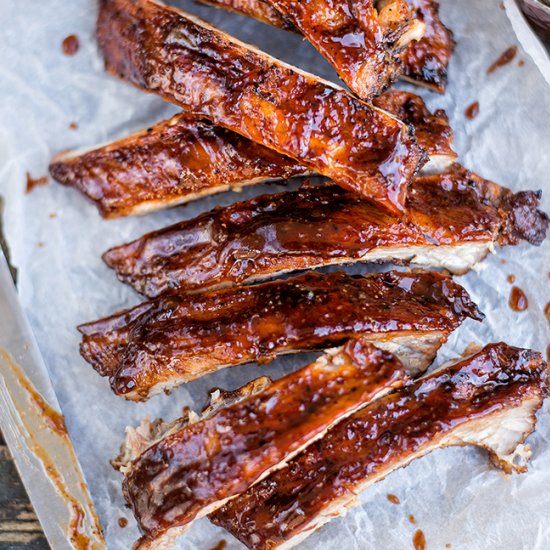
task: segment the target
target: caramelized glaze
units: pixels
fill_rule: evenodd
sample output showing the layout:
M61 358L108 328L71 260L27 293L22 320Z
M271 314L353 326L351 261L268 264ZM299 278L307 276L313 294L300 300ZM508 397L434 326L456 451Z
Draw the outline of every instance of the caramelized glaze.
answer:
M62 153L55 156L50 166L50 173L59 182L77 188L96 204L103 216L114 217L153 210L197 199L202 196L271 179L282 179L306 173L307 169L295 161L195 115L182 113L123 139L95 149L79 152ZM437 111L432 115L420 97L406 92L390 91L375 100L375 105L393 114L406 123L414 126L417 141L430 157L444 157L451 162L457 157L451 147L453 136L444 111Z
M143 236L135 241L113 248L102 256L106 263L115 270L119 279L131 285L142 294L153 297L171 289L194 290L252 281L288 271L361 260L370 251L387 251L390 258L392 248L412 248L409 258L415 258L414 247L456 246L460 244L480 242L514 244L523 239L538 245L544 238L548 222L547 216L537 210L538 199L536 194L528 192L514 194L509 190L487 181L458 166L444 174L415 178L410 190L405 218L383 212L354 194L330 185L311 187L304 186L296 191L266 195L218 209Z
M326 435L292 460L285 469L272 474L210 516L213 521L233 534L249 548L272 549L296 536L311 532L324 512L339 501L344 506L355 499L358 488L387 475L393 470L406 464L416 456L443 445L466 443L447 439L447 443L437 443L447 436L452 436L454 431L491 415L497 411L519 406L527 400L535 400L534 413L540 407L547 392L547 366L538 353L493 343L476 355L420 379L414 384L385 396L336 425ZM494 463L511 470L511 463L503 463L493 454ZM484 438L478 441L469 442L483 446Z
M331 64L348 87L362 99L369 100L380 93L397 79L401 71L399 54L408 43L407 32L412 30L416 22L412 12L405 0L389 0L381 10L376 9L374 0L353 1L344 3L338 0L319 0L307 2L296 2L292 0L270 0L271 5L297 28Z
M142 400L159 384L171 385L188 381L224 367L254 361L267 362L279 354L303 350L322 349L341 343L355 334L366 334L386 339L413 331L451 333L465 317L480 318L480 314L464 289L449 277L435 272L389 272L354 277L338 271L330 274L311 273L285 280L193 294L179 293L169 294L107 318L79 326L82 335L81 354L102 376L110 376L112 391L129 399Z
M327 354L314 363L274 382L261 392L217 410L214 415L176 430L172 430L132 461L123 485L125 498L132 510L144 535L141 541L153 546L156 539L170 536L169 529L183 526L219 506L227 499L240 494L275 468L279 469L300 450L320 437L334 424L393 388L402 386L407 377L401 364L394 356L360 340L350 340L342 349Z
M452 32L442 23L439 14L439 2L435 0L407 0L416 10L417 18L423 22L426 28L425 36L419 42L412 42L402 55L404 69L403 77L417 84L423 85L440 93L444 93L447 83L449 62L453 52L455 44Z
M98 38L105 58L107 69L143 89L157 93L166 99L252 140L297 160L309 169L332 178L335 182L366 197L395 212L403 209L408 182L425 159L409 128L395 118L356 99L345 91L314 76L295 69L244 44L191 16L148 0L102 0L98 23Z
M400 57L402 67L397 72L403 74L406 79L420 85L429 87L441 93L444 91L447 79L447 67L454 48L454 41L451 33L443 24L439 16L438 3L434 0L407 0L416 13L416 17L425 25L425 36L418 41L410 42ZM300 32L293 23L291 19L275 9L268 2L261 0L199 0L204 3L253 17L265 23L294 32Z

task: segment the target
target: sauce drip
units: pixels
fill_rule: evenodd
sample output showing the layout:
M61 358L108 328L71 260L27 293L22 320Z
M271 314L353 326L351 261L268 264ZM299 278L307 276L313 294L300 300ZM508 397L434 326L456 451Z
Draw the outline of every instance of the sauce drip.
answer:
M210 549L211 550L222 550L226 547L227 543L225 540L220 540L215 546Z
M465 111L465 115L469 120L473 120L474 119L478 116L480 108L479 102L477 100L470 105L469 105Z
M545 307L544 312L547 319L550 324L550 302L548 302Z
M509 305L512 310L518 312L522 312L528 309L528 300L523 290L516 286L511 289L509 300Z
M503 52L501 56L487 69L487 75L494 73L498 69L510 63L514 59L517 54L518 49L517 46L512 46Z
M393 504L398 505L400 504L400 500L396 495L392 494L388 494L387 497L388 501L392 503Z
M69 124L69 129L74 130L78 129L78 123L74 121Z
M46 176L38 178L32 178L31 174L28 171L26 174L26 193L30 193L35 187L46 185L48 182L48 177Z
M75 55L78 51L80 46L78 38L76 35L68 35L62 42L62 50L65 56L71 56Z
M128 521L126 518L122 517L121 516L118 520L118 524L120 528L124 528L128 525Z
M422 530L418 529L414 534L413 539L413 543L415 550L424 550L425 548L426 543L425 536Z
M408 519L411 524L416 524L416 520L415 516L411 514Z
M507 281L511 284L513 284L516 280L516 276L512 274L511 274L507 276Z
M546 349L547 355L547 362L550 363L550 343L547 347L547 351Z

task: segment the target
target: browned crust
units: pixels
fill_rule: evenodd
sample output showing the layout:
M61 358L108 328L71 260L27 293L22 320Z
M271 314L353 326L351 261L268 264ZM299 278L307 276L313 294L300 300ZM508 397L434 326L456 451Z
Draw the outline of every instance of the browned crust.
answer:
M535 413L547 394L547 367L539 353L511 347L501 343L489 345L477 354L456 364L420 379L415 384L384 397L338 424L321 440L313 444L291 461L285 470L275 472L240 496L228 503L211 517L214 522L228 530L249 548L260 549L274 548L296 536L307 533L309 527L332 503L354 499L358 488L371 478L375 480L406 464L412 459L443 445L477 443L463 439L452 441L452 433L471 424L474 431L475 422L504 410L520 406L528 400L536 400ZM495 463L510 469L511 465L498 458ZM527 437L534 427L535 419L533 415L532 426L522 436ZM492 449L493 460L498 456Z
M432 0L407 0L416 13L416 18L425 25L425 34L420 40L410 42L400 55L402 65L400 69L401 77L418 85L426 87L443 94L446 88L448 65L455 46L452 32L442 22L439 15L439 2ZM259 0L199 0L203 3L252 17L258 20L276 27L295 32L300 32L293 23L291 19L274 9L267 1Z
M62 153L55 156L50 166L50 175L60 182L78 189L96 204L102 215L109 218L147 212L197 199L204 196L273 179L285 179L306 173L307 169L291 159L192 114L182 113L120 140L88 150ZM453 136L444 111L438 111L432 115L420 97L407 92L389 91L375 100L375 105L393 114L405 123L414 125L418 143L430 157L445 157L449 163L457 157L451 147Z
M339 184L358 193L392 211L403 209L408 183L415 172L426 160L408 127L393 117L356 99L342 89L309 74L302 72L235 40L203 22L178 10L162 6L151 0L102 0L98 23L98 39L106 61L107 69L143 89L159 94L168 100L254 141L297 160L309 169L329 177Z
M448 334L458 326L465 317L482 318L479 312L464 289L441 273L420 271L412 273L388 272L355 277L339 272L328 274L311 273L288 279L250 286L231 288L191 295L183 293L169 294L107 318L79 326L82 335L81 354L102 376L108 375L114 392L129 399L142 400L160 386L168 387L188 381L222 368L254 361L267 362L279 354L330 347L341 343L355 334L399 336L413 332L439 331Z
M216 509L229 499L243 492L275 468L280 468L298 452L320 437L334 424L394 388L402 386L407 377L401 363L394 356L360 340L350 340L343 348L329 352L313 363L268 385L263 391L222 408L207 418L170 432L148 448L132 461L123 484L124 495L137 520L145 542L151 545L169 529L182 526Z
M538 210L538 195L532 192L513 193L509 190L483 179L456 164L447 173L416 178L411 186L406 218L387 214L353 194L331 185L305 186L295 191L261 196L212 211L146 235L130 243L113 248L103 255L105 262L115 270L119 279L131 285L140 293L153 297L172 289L192 291L254 281L285 272L347 262L372 261L366 254L385 252L387 260L400 261L414 260L417 248L434 249L480 243L485 243L488 251L493 243L503 245L517 244L522 238L537 246L544 238L548 224L548 217ZM427 258L426 264L437 267L444 264L437 256ZM395 250L411 250L403 260Z

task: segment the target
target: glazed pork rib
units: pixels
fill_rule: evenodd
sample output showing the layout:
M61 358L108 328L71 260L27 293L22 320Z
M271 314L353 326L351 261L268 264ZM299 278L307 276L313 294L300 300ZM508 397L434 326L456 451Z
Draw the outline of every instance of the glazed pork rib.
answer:
M549 219L537 210L538 196L531 192L515 193L485 180L456 165L446 174L415 178L409 192L407 214L403 217L385 213L352 193L333 185L303 186L295 191L266 195L212 211L146 235L133 242L113 248L104 254L104 261L115 270L119 279L131 285L140 293L153 297L171 289L191 291L265 279L288 271L361 261L409 262L428 267L443 267L456 274L462 273L475 266L496 245L517 244L521 239L537 245L543 240Z
M406 0L412 9L417 21L422 22L424 26L424 36L418 40L411 40L399 55L402 67L398 68L395 58L389 62L388 70L393 69L394 73L416 84L430 88L440 93L444 92L447 80L447 68L454 49L454 42L452 33L442 22L439 16L439 2L432 0ZM318 4L302 3L274 0L270 2L262 0L199 0L203 3L253 17L263 22L289 31L300 32L291 17L285 16L285 9L277 10L283 4L289 4L293 7L297 6L303 9L304 5L319 8ZM361 96L360 92L347 82L349 87ZM384 8L390 8L395 10L397 6L390 4ZM316 17L323 17L324 12L320 10ZM351 42L350 46L356 46L355 42ZM330 38L330 31L326 34ZM394 49L393 54L398 55Z
M62 153L55 156L50 166L50 174L60 182L78 189L95 203L104 217L114 217L143 213L187 202L208 195L268 180L281 179L307 174L308 170L296 161L192 114L182 113L121 140L91 149ZM396 116L405 123L414 125L417 142L426 152L430 159L422 171L440 171L457 159L452 147L453 134L444 111L439 110L432 114L420 97L408 92L390 91L375 99L374 104Z
M406 351L405 363L411 371L422 371L429 365L437 349L466 317L481 319L481 315L464 289L449 277L435 272L386 272L354 277L341 272L328 274L311 273L285 280L194 294L172 293L98 321L81 325L79 329L82 334L81 353L100 375L109 376L113 392L130 400L143 400L154 393L197 378L220 369L253 361L266 362L281 354L323 349L340 344L357 334L390 351L400 348Z
M302 541L317 529L355 504L357 494L397 469L434 450L449 446L475 445L488 450L492 463L506 471L524 471L525 467L521 460L529 458L530 450L522 444L535 427L535 415L547 393L547 366L538 353L501 344L492 344L473 356L418 380L412 385L385 396L339 423L320 440L313 444L290 462L286 468L275 472L240 496L228 503L211 517L214 522L228 530L250 549L290 548Z
M228 406L218 404L215 410L190 423L185 417L171 424L145 424L136 430L130 429L117 465L125 474L123 489L126 500L133 512L144 535L135 548L160 548L185 531L190 522L214 511L230 499L245 491L272 471L280 468L308 445L322 437L331 426L397 387L401 387L408 378L400 362L391 354L359 340L351 340L342 347L329 351L312 364L271 383L264 377L240 389L237 396L230 392Z
M194 17L151 0L102 0L98 23L98 37L108 70L145 90L157 93L166 99L213 122L298 161L308 169L329 177L342 186L358 193L392 211L403 210L408 182L425 161L425 154L417 144L409 127L387 113L353 97L342 89L307 73L294 68L234 39Z

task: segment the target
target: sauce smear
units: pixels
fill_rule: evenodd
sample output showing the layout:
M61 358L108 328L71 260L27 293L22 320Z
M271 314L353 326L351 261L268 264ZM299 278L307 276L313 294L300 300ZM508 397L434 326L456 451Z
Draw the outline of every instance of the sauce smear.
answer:
M517 54L518 49L517 46L513 46L504 51L503 53L487 70L487 74L489 75L493 73L498 69L510 63L514 59Z
M224 540L220 540L215 546L210 549L213 550L223 550L226 546L227 542Z
M512 274L510 274L509 276L508 274L507 281L511 284L513 284L516 280L516 276Z
M469 120L473 120L474 119L478 116L480 108L479 102L477 100L470 105L469 105L465 111L465 115Z
M411 514L408 519L411 524L416 524L416 520L415 516Z
M518 287L514 286L511 290L510 294L509 303L510 308L514 311L518 312L522 312L528 309L528 300L523 290Z
M126 518L122 517L121 516L118 520L118 524L120 528L124 528L128 525L128 521Z
M550 324L550 302L548 302L545 307L544 312L547 319Z
M80 46L78 38L76 35L68 35L62 42L62 50L65 56L71 56L75 55L78 51Z
M425 550L425 547L426 543L425 536L422 530L418 529L415 533L413 537L413 543L415 550Z
M400 503L400 498L393 494L388 494L387 497L388 501L392 503L392 504L399 505Z
M48 182L48 177L46 176L38 178L32 178L31 174L28 171L26 174L26 193L30 193L35 187L46 185Z

